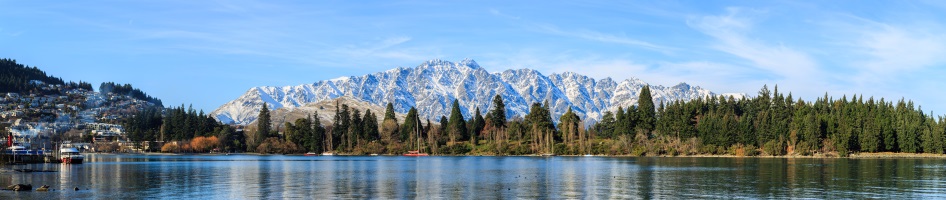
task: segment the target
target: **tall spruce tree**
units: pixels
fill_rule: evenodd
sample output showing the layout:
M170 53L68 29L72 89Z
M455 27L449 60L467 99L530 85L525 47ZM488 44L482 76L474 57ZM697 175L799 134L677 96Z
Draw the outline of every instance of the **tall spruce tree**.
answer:
M411 107L406 116L404 122L400 127L400 137L399 137L401 141L406 141L409 143L416 142L416 140L412 141L408 140L413 137L417 137L415 132L419 127L416 125L420 124L419 119L417 108Z
M453 101L448 127L448 134L452 143L461 140L466 139L465 133L468 133L465 120L463 116L457 99Z
M637 125L646 133L650 134L649 133L654 130L656 121L656 113L655 106L650 90L650 86L646 84L641 90L639 94L638 103L638 115L640 124Z
M614 128L616 123L615 121L614 114L610 111L606 110L603 115L601 121L594 125L594 129L598 134L599 137L608 138L610 138L614 137Z
M352 109L351 114L349 129L349 135L347 136L349 144L348 143L348 148L352 149L359 144L361 139L365 137L363 127L362 128L363 123L362 116L359 110L355 109Z
M475 113L473 117L471 127L470 139L475 145L476 143L477 137L479 136L480 132L482 132L485 126L485 120L483 116L482 116L478 107L475 109Z
M377 119L377 117L370 109L365 111L365 115L363 119L363 125L362 127L365 133L364 134L367 140L370 141L374 141L380 139L379 129L379 125Z
M324 146L325 138L325 128L322 126L317 112L316 112L311 115L310 119L312 128L312 133L307 137L309 138L306 143L306 148L310 151L317 152L321 152L326 151Z
M256 145L262 144L263 141L270 136L272 124L270 114L267 103L264 103L259 113L257 120L257 132L256 137L254 141Z
M382 120L395 120L396 123L396 118L394 109L393 108L393 104L389 102L386 106L385 111L384 119Z
M504 128L506 125L506 120L505 105L501 96L497 94L493 99L493 110L489 111L488 117L492 126L499 128Z
M619 106L615 114L615 122L613 134L616 136L631 134L634 131L627 129L626 128L626 124L630 121L630 117L626 115L623 107Z

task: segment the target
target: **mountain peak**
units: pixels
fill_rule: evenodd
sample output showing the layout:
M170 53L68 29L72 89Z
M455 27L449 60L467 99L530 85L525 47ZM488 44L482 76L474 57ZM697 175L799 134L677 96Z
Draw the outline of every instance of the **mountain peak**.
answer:
M470 68L475 69L480 68L480 66L474 60L467 58L466 58L459 62L458 65L470 67Z
M439 59L432 59L423 63L421 66L436 66L447 65L445 66L453 65L453 63L451 62Z
M492 107L492 99L498 94L505 101L507 117L524 116L529 112L531 104L548 102L555 120L570 109L589 124L599 120L605 111L615 111L619 106L628 107L636 105L641 87L649 84L635 78L616 83L610 77L596 81L590 77L573 72L545 75L536 70L526 68L492 73L470 73L482 69L473 59L465 59L456 63L433 58L413 68L400 68L359 76L350 76L298 86L272 87L261 87L253 89L242 96L223 105L210 114L225 123L247 124L253 122L263 104L269 104L271 109L281 108L297 109L309 103L347 97L381 106L393 103L395 112L404 113L415 107L421 118L437 119L450 114L452 101L458 100L463 116L469 120L476 107L486 111ZM680 84L675 87L652 85L651 90L655 103L676 100L688 100L715 95L711 91L695 86Z

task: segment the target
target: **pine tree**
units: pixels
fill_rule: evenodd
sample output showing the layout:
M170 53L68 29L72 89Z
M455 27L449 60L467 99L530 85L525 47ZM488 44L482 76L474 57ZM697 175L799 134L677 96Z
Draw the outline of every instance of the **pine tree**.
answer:
M455 143L456 141L465 139L465 134L468 132L466 127L466 123L464 118L461 112L458 100L454 100L451 111L448 127L448 134L451 143Z
M475 113L472 120L470 138L471 141L475 146L477 138L483 130L485 126L485 120L483 116L482 116L478 107L475 109Z
M598 134L599 137L606 138L610 138L614 137L615 118L613 113L609 111L605 111L601 120L601 121L594 125L594 129Z
M371 112L371 110L366 110L365 113L363 120L364 125L362 126L365 133L363 134L365 135L367 140L370 141L375 141L379 139L380 139L379 128L378 121L377 123L377 118L374 113Z
M384 118L383 120L395 120L395 124L396 123L396 119L395 112L393 108L393 104L389 102L386 106Z
M311 128L312 132L308 135L309 139L307 141L306 146L309 151L318 152L322 152L326 150L324 145L325 139L325 129L322 125L317 113L317 111L310 116Z
M419 117L416 108L412 107L407 114L403 124L400 127L400 131L399 140L409 142L415 142L409 139L413 138L411 137L416 137L415 132L418 129L417 124L419 124Z
M569 107L566 113L560 117L559 129L561 134L560 138L562 138L565 144L569 144L573 141L578 138L578 129L583 127L579 127L580 119L572 110L570 107Z
M386 107L384 118L381 124L381 130L380 134L381 134L380 138L386 142L392 142L400 138L399 133L399 128L400 124L398 124L393 108L393 104L389 102Z
M330 150L341 150L342 147L341 144L347 144L347 141L343 141L345 137L351 122L351 117L348 105L343 104L339 108L339 103L336 99L336 114L335 114L331 133L331 137L329 137L329 146Z
M656 116L655 105L652 98L649 85L646 85L641 89L638 100L638 111L640 124L638 125L644 132L648 134L655 129Z
M364 137L364 131L362 127L363 123L362 117L360 111L356 109L352 109L351 114L350 122L349 123L347 140L348 142L347 146L351 151L357 145L361 144L360 140Z
M626 130L627 125L631 120L629 119L630 117L626 115L624 110L623 107L619 106L615 114L615 118L614 129L613 134L614 132L614 136L627 135L631 134L634 131L627 129Z
M256 145L262 144L265 139L268 138L271 132L272 123L270 118L270 114L267 103L264 103L259 113L257 120L257 132L256 137L254 141Z
M441 116L440 121L439 119L440 127L440 133L443 134L448 132L449 122L448 118L445 116ZM448 136L449 138L449 135Z
M504 128L506 125L506 120L505 105L501 96L497 94L493 99L493 103L494 109L489 112L488 116L491 124L498 128Z

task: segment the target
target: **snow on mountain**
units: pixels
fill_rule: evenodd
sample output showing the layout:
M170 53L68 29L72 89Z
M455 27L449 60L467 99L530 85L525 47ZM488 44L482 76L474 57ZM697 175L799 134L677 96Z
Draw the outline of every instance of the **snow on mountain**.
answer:
M361 76L352 76L320 81L310 84L276 87L264 86L251 88L242 96L223 105L210 114L223 123L248 124L255 121L263 103L269 104L271 110L282 108L295 109L310 103L333 99L344 96L380 106L392 102L396 112L405 113L412 107L416 107L421 117L437 121L442 116L449 116L453 100L458 100L464 116L469 119L478 107L484 116L491 108L493 97L498 94L505 100L507 118L527 115L531 103L549 103L555 121L570 108L587 122L597 121L605 111L613 111L620 107L636 106L638 94L647 83L638 79L632 79L616 82L610 78L598 80L574 72L546 75L531 69L508 70L496 73L489 73L472 60L466 59L458 63L440 60L431 60L413 68L399 68ZM681 83L671 87L651 85L652 96L657 104L664 101L687 100L714 95L711 91L695 86ZM739 98L744 94L725 94Z

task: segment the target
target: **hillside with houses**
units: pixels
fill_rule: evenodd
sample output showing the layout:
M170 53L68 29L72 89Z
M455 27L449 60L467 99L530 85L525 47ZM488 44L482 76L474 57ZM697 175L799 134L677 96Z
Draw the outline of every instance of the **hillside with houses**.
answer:
M36 67L28 67L10 59L1 59L0 64L0 87L0 128L3 132L2 145L13 143L35 149L51 149L55 144L67 141L84 145L86 150L109 151L118 151L123 146L130 146L126 142L122 121L145 109L162 106L160 100L146 95L127 84L103 83L99 88L110 88L104 93L92 89L91 84L83 82L64 82L59 78L47 75ZM116 85L123 90L115 90Z

